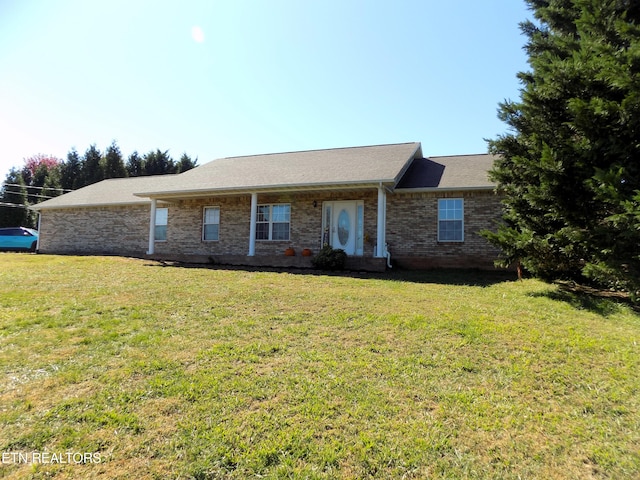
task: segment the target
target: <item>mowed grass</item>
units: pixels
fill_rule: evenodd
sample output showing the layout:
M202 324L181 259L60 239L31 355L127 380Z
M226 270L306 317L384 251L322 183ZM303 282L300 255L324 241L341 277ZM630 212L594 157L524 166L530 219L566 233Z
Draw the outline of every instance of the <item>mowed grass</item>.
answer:
M614 300L580 297L534 280L518 282L494 275L469 272L393 273L380 277L244 271L219 268L181 268L138 259L0 254L0 454L5 453L0 478L268 478L349 479L353 478L604 479L640 478L640 315ZM98 453L101 463L10 463L7 452Z

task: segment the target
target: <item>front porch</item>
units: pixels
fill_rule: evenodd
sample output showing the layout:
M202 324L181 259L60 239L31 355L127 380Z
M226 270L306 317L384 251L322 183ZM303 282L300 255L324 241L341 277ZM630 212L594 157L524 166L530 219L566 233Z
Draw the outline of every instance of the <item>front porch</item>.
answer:
M377 246L381 237L384 246L386 215L386 190L381 186L367 188L337 189L297 192L298 191L205 196L201 197L164 199L161 205L163 211L162 222L158 223L156 213L160 208L160 200L152 199L149 223L149 248L146 253L149 258L177 259L202 263L292 268L311 268L311 258L302 256L303 249L309 249L316 255L325 244L344 250L348 256L347 268L352 270L383 271L387 261L385 249ZM283 254L287 248L293 248L297 255L289 258ZM156 240L155 233L162 224L162 239ZM214 238L208 238L210 224L213 224ZM209 211L216 213L209 220Z

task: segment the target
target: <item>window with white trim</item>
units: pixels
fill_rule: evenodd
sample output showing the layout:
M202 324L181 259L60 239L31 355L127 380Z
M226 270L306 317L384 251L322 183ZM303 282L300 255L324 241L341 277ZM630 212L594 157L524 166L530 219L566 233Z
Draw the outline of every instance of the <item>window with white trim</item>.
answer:
M464 222L463 199L438 199L438 242L464 242Z
M256 240L289 240L290 236L290 204L269 204L265 205L258 205L257 209L256 226Z
M155 241L166 241L167 239L168 212L168 208L157 208L155 215Z
M205 207L203 213L203 232L202 237L203 241L218 241L219 239L220 211L220 207Z

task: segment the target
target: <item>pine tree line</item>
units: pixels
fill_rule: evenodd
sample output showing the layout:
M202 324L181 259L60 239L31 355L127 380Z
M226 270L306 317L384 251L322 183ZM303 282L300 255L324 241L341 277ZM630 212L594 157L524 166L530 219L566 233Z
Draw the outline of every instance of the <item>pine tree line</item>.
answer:
M78 189L105 179L181 173L197 166L197 159L193 160L184 152L177 162L169 155L168 151L154 150L142 155L135 151L125 160L119 147L114 140L102 153L93 143L81 156L74 147L69 151L65 160L50 156L39 154L26 159L23 168L11 168L0 188L0 227L23 226L35 228L37 223L37 215L31 211L27 207L69 191Z

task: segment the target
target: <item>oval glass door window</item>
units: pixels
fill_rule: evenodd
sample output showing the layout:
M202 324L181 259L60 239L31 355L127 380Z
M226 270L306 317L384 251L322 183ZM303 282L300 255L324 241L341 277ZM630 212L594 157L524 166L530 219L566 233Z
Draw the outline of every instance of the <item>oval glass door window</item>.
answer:
M344 208L340 213L338 217L338 239L341 245L341 246L345 247L347 244L349 239L351 226L350 225L350 217L347 211Z

